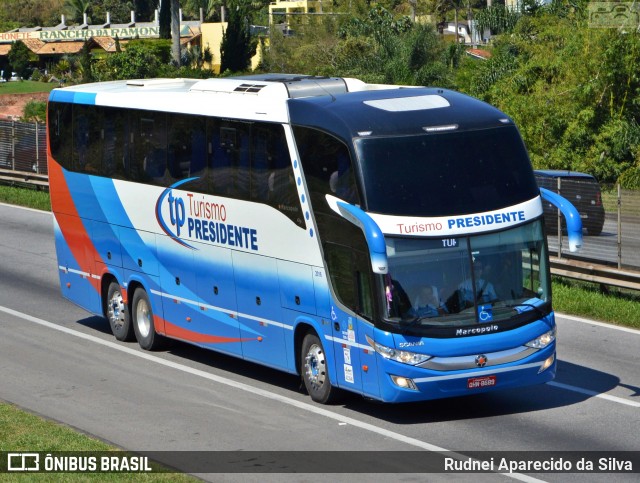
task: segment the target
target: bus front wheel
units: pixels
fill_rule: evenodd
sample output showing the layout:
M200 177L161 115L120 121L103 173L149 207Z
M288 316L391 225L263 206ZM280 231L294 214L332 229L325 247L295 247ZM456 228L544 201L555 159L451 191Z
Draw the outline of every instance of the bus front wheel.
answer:
M153 314L150 302L146 291L139 286L134 293L132 304L132 310L131 314L136 338L141 348L147 350L158 350L163 344L163 337L156 333Z
M338 396L339 389L333 386L330 381L326 359L326 355L324 349L320 340L315 333L308 333L304 338L302 343L301 358L301 371L304 384L309 395L313 401L324 404L328 404L335 401Z
M134 338L134 330L131 322L128 308L124 301L120 286L116 281L112 281L108 288L106 305L106 315L110 325L111 330L116 339L122 341L132 341Z

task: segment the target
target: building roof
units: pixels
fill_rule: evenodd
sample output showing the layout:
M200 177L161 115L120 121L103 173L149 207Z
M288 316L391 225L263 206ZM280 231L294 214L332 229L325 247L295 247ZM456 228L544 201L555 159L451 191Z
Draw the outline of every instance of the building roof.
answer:
M475 58L478 58L482 60L486 60L490 58L491 58L492 54L489 51L481 49L469 49L465 52L469 55Z
M38 39L27 39L22 41L32 52L37 53L45 44L45 42Z
M99 37L92 37L92 40L100 47L104 50L108 52L116 52L116 40L112 37L104 36ZM124 47L128 42L124 40L120 40L121 47Z

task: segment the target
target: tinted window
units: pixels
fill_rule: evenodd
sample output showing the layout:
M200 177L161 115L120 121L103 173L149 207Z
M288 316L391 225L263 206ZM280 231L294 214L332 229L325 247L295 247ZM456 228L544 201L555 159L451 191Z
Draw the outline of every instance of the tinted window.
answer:
M538 194L530 162L520 137L514 126L463 132L455 132L396 137L362 138L355 141L364 182L365 202L368 211L398 215L429 216L441 216L491 211L532 199Z
M324 248L326 261L332 285L336 294L341 302L356 313L371 320L374 316L373 281L370 266L370 261L365 253L355 250L349 246L344 246L332 243L327 243Z
M71 157L72 143L67 141L71 140L72 126L72 105L63 103L50 102L48 106L48 116L47 120L50 150L53 157L59 164L66 168L71 167Z
M129 173L132 180L167 186L176 181L170 175L167 170L167 147L166 114L150 111L132 111L130 115L134 132L131 140L133 144L133 155L130 159Z
M279 210L300 227L305 226L283 126L277 124L234 121L210 117L52 102L49 106L49 141L54 159L66 169L78 172L163 186L169 186L184 178L196 178L184 185L184 189L210 194L266 203Z
M359 200L351 158L347 146L336 138L321 131L309 128L295 127L294 132L306 180L311 194L322 195L330 194L353 204L359 204Z

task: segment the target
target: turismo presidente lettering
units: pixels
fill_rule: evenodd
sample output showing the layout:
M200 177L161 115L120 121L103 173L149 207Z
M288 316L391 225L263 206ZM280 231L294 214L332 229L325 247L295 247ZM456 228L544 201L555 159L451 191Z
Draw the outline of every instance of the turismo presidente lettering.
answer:
M187 193L188 200L186 204L182 197L174 195L171 189L161 195L160 202L166 196L169 214L169 222L173 229L169 229L162 218L161 207L158 214L160 223L165 232L182 244L186 243L176 239L185 236L184 229L186 224L186 238L191 239L248 249L254 251L258 251L258 235L256 229L226 223L227 217L227 209L224 204L207 201L203 195L199 200L194 193Z
M482 226L495 224L521 222L526 220L524 211L514 211L492 214L452 218L448 220L448 228L470 228L478 226Z

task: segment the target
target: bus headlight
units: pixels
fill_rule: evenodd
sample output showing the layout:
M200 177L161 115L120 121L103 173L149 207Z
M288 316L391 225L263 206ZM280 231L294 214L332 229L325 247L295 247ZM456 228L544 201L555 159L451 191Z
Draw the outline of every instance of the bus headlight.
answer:
M374 349L378 353L383 357L401 363L412 365L416 365L424 362L432 358L430 355L420 354L408 351L399 350L385 346L374 341L368 336L366 338L368 342Z
M525 346L537 349L542 349L546 347L553 342L556 338L556 326L553 329L545 333L533 340L532 340L525 344Z

